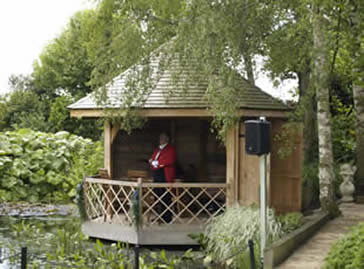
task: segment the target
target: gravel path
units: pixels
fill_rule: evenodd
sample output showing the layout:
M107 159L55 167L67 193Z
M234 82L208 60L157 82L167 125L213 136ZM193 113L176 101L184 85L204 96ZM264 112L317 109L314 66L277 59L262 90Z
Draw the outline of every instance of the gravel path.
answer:
M364 204L344 203L339 205L343 215L325 224L314 236L301 246L286 260L276 268L279 269L319 269L323 266L325 257L329 251L331 246L335 241L343 236L350 228L352 226L364 221Z

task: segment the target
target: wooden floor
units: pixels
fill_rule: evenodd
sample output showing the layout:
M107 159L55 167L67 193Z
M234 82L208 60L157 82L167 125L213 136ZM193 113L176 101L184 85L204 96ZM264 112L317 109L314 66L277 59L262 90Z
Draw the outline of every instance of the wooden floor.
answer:
M321 228L321 230L304 244L297 249L289 258L276 268L281 269L320 269L324 264L324 260L334 242L345 235L345 234L352 226L364 221L364 204L344 203L339 206L343 215L329 222Z
M173 218L172 222L171 224L167 224L160 221L155 220L155 216L153 215L149 215L151 216L144 216L143 219L143 226L157 226L159 227L164 226L168 226L178 224L190 225L195 225L207 223L209 216L201 217L192 219L190 218L178 217L180 218ZM92 220L92 222L99 223L119 224L124 225L131 226L127 216L124 214L118 214L120 215L115 215L111 217L109 216L105 217L101 216Z
M122 214L121 215L106 218L106 222L103 216L87 221L82 224L82 232L90 237L124 242L132 244L149 245L198 245L198 243L192 239L189 235L203 232L207 219L196 219L187 225L188 219L182 219L174 220L174 223L161 223L151 224L149 220L145 218L143 221L143 225L138 229L128 221L126 216Z

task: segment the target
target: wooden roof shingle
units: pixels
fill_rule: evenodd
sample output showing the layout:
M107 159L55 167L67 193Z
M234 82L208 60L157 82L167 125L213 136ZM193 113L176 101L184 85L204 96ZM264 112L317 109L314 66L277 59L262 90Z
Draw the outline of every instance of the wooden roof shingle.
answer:
M169 109L182 108L188 109L195 108L208 108L209 104L206 97L206 93L208 86L208 82L207 78L203 76L202 72L198 72L194 67L186 64L179 64L174 60L158 77L154 87L148 91L149 93L144 102L143 108L165 108ZM238 88L242 90L239 100L240 108L272 110L289 110L289 107L279 100L266 93L256 86L251 84L239 75ZM126 82L132 71L128 69L114 79L106 87L108 99L108 108L119 108L122 104L121 97L125 92ZM93 94L90 94L68 107L72 110L101 109L104 106L98 106ZM158 65L152 62L152 66L158 66ZM176 77L176 73L183 74Z

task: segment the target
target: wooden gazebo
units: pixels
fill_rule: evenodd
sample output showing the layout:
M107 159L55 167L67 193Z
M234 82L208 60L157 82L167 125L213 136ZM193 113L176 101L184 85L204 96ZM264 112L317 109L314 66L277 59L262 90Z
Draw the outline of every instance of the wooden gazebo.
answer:
M236 204L247 205L259 202L259 158L245 153L244 120L265 116L272 123L272 151L268 159L268 204L279 212L301 211L301 184L302 134L296 130L290 155L282 159L278 152L285 141L278 141L274 139L287 119L289 110L287 106L241 78L240 82L242 91L241 104L239 112L240 121L228 132L224 146L210 131L210 121L212 117L205 98L207 83L191 84L186 92L186 83L177 87L171 74L166 69L148 96L141 112L148 120L143 129L134 131L130 136L120 128L119 124L104 123L104 166L99 176L86 178L84 186L85 204L88 220L83 223L83 232L92 237L149 245L180 245L197 244L187 234L203 231L206 223L210 218L223 212L225 208ZM151 182L151 174L145 161L149 158L158 141L158 136L161 131L167 131L171 134L172 144L176 147L178 165L176 183L169 184L155 183ZM80 117L95 118L104 117L103 107L97 106L93 96L89 95L70 106L72 117ZM165 187L172 198L172 204L166 205L173 213L173 219L167 223L156 213L155 204L163 202L162 197L158 197L153 190ZM108 87L111 98L123 94L125 79L122 73Z

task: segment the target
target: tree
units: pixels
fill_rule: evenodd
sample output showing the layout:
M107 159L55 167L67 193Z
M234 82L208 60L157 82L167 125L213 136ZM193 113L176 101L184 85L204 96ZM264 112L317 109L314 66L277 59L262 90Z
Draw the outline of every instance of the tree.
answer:
M34 83L34 90L38 95L42 95L46 98L54 98L65 92L73 96L77 99L84 96L92 90L88 84L91 77L91 73L95 65L88 56L87 45L91 41L92 35L92 28L89 27L93 22L96 12L92 10L86 10L75 14L71 19L64 31L47 46L43 50L39 57L39 61L34 62L34 69L32 76Z
M316 163L320 160L321 201L324 210L334 213L333 168L333 157L330 124L330 101L333 95L332 82L338 45L331 41L335 31L335 27L340 28L340 11L339 7L344 1L334 1L328 0L321 4L315 1L243 1L239 0L225 1L149 1L143 0L133 1L106 0L99 2L110 8L110 14L120 14L119 20L111 19L116 26L119 22L127 20L137 29L136 36L142 35L142 43L122 43L119 50L108 50L114 57L102 61L112 61L116 59L124 59L125 55L117 58L118 51L129 51L133 45L135 52L126 59L134 59L130 64L151 62L150 53L159 44L168 41L166 45L159 47L158 52L165 55L178 55L178 60L184 63L193 62L208 81L209 86L206 92L214 119L213 123L223 138L225 133L239 118L236 113L241 89L237 86L235 78L237 73L244 76L248 81L254 82L252 71L255 55L267 56L268 62L266 68L274 77L287 78L297 77L299 81L299 90L301 113L295 120L302 120L305 124L305 164ZM318 157L317 131L312 125L318 116L320 155ZM130 111L130 104L134 103L129 98L122 109ZM111 78L112 70L117 70L113 67L100 77ZM112 34L110 44L119 41ZM140 97L135 89L130 96ZM167 56L166 65L174 61ZM343 9L349 8L344 4ZM338 38L342 39L341 32ZM312 25L313 20L316 24Z
M72 119L71 120L67 106L84 96L92 90L89 83L94 65L91 58L88 53L88 46L92 39L93 30L92 26L94 22L96 11L90 10L77 13L71 19L64 31L47 46L42 51L39 61L34 63L34 71L30 77L16 76L11 77L10 81L13 91L4 97L0 105L0 122L2 130L8 130L16 128L32 128L30 129L51 132L56 132L62 130L66 130L81 136L98 139L100 135L99 124L95 121Z
M99 124L95 121L72 119L71 120L67 106L91 92L90 82L92 73L97 63L93 61L89 51L89 45L93 42L93 38L98 19L98 13L94 10L86 10L75 14L71 19L64 31L47 46L44 49L39 57L39 61L34 63L34 70L32 74L33 91L41 100L47 104L47 108L49 112L43 120L48 126L48 130L54 132L62 130L66 130L75 134L96 139L100 136Z
M327 42L328 38L328 31L325 32L325 26L328 22L324 18L324 5L319 1L314 1L312 8L313 46L313 50L315 58L313 73L315 91L316 89L317 107L318 135L319 143L319 169L320 191L320 196L321 208L333 216L337 215L338 211L338 208L335 201L334 183L333 155L330 120L331 116L330 109L328 80L329 82L329 46Z
M55 133L59 131L67 131L73 134L84 137L91 138L96 142L100 137L102 123L93 119L79 119L70 117L69 109L67 107L73 103L75 99L70 96L64 95L56 98L54 100L50 106L50 111L48 120L49 130L50 131Z
M48 112L46 102L42 102L39 96L32 91L33 84L29 77L19 76L13 76L9 79L11 90L11 92L0 98L0 130L4 131L6 130L22 128L31 128L40 131L48 131L48 126L45 119L46 119Z
M358 169L356 176L361 191L364 192L364 166L360 164L364 163L364 83L363 79L364 75L364 49L363 45L364 35L364 27L362 17L361 17L364 12L364 5L362 1L354 1L349 1L351 9L349 13L351 27L349 28L351 49L352 67L353 91L354 101L357 115L356 138L356 160Z
M98 66L112 65L116 58L120 64L130 63L123 68L139 63L144 64L152 63L151 58L158 54L165 58L159 61L162 68L167 68L176 58L183 63L194 63L195 67L209 82L209 88L206 93L212 106L211 110L215 115L214 124L220 132L220 136L224 137L225 131L238 120L237 111L239 98L235 98L242 93L237 84L237 72L242 73L248 81L254 82L254 76L252 71L254 64L254 55L263 51L263 41L272 29L272 19L275 13L268 1L245 1L213 2L205 0L199 2L178 0L170 1L148 1L144 0L134 1L106 0L99 3L101 8L114 14L111 20L114 25L125 27L115 37L112 31L109 44L118 44L118 50L114 50L111 45L106 47L107 55L113 56L103 59L108 62ZM118 67L110 67L97 81L104 83L103 77L109 79L117 74ZM121 109L128 109L127 104L134 103L141 99L137 89L130 89L132 101L128 100ZM126 27L125 20L131 25L133 35L128 35L128 39L136 42L123 42ZM148 84L148 71L144 69L139 73ZM230 100L234 103L221 102L222 92L225 98ZM102 95L98 98L101 100L106 96ZM130 52L126 56L124 52Z
M303 127L304 171L310 171L317 166L318 158L318 150L316 108L315 92L312 86L312 50L313 42L311 22L311 14L306 1L276 1L276 15L274 23L277 26L267 38L265 46L267 60L265 64L265 68L270 74L273 79L279 79L283 81L288 78L298 78L298 105L292 117L294 121L303 122ZM312 184L312 173L304 173L304 178L308 185Z

